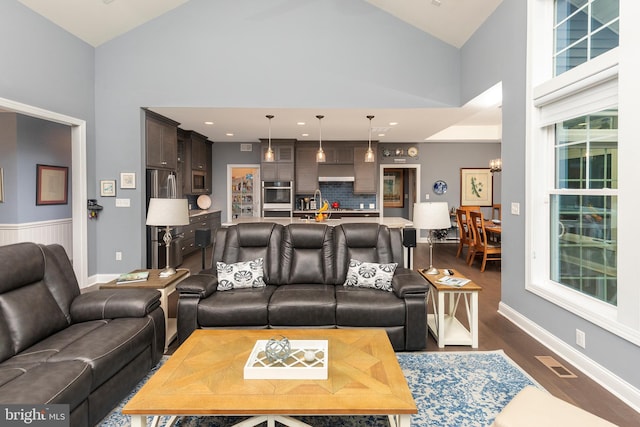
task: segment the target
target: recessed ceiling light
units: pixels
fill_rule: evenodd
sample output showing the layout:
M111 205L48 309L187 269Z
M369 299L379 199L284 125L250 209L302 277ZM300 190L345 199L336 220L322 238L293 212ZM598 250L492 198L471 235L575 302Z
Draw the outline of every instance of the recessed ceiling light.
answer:
M297 125L302 126L303 126L307 123L303 122L297 122Z
M431 3L436 6L441 6L441 0L431 0Z
M376 136L380 137L384 137L386 135L384 133L380 133Z
M227 133L224 135L232 137L233 135L234 137L234 133Z
M394 126L398 125L398 122L390 122L389 124L390 126Z
M308 133L304 133L302 134L301 135L301 136L306 137L310 136L309 135Z
M205 121L204 124L208 125L212 125L215 123L211 121Z

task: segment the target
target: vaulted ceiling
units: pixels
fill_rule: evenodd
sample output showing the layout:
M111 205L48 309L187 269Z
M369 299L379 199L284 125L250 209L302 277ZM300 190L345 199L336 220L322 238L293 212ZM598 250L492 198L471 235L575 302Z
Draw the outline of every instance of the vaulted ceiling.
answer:
M331 129L322 130L327 139L364 139L363 130L367 127L365 115L375 114L374 138L387 142L455 141L460 140L483 141L499 141L501 130L500 102L494 99L490 102L472 102L460 108L429 109L428 119L432 126L425 122L424 110L407 109L379 110L332 110L333 125L340 133L332 136ZM93 46L98 46L191 0L17 0L23 4ZM254 141L258 135L264 136L266 124L265 114L277 115L278 137L305 139L304 133L313 140L317 124L314 117L319 112L296 109L258 109L152 108L156 111L181 123L183 128L199 131L215 141ZM363 0L457 48L461 47L500 4L503 0ZM206 121L213 121L215 125L205 125Z

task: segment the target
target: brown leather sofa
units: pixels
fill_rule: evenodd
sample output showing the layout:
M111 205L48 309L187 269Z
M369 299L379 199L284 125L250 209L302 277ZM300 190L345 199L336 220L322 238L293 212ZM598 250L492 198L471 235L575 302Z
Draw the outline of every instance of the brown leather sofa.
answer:
M0 404L69 404L71 426L94 426L121 401L161 358L165 339L164 315L159 302L160 293L156 290L134 289L102 290L81 294L70 262L63 248L58 245L43 246L32 243L20 243L0 247Z
M181 344L196 328L355 328L376 327L385 329L395 350L423 350L426 346L426 296L429 289L424 279L416 272L405 268L401 230L371 223L349 223L333 227L325 224L293 224L284 226L273 223L243 223L218 230L214 240L212 267L188 278L176 286L179 292L178 311L178 339ZM253 260L264 258L264 287L218 291L217 262L221 261L228 264ZM351 259L374 263L398 263L392 281L392 292L368 288L343 286Z

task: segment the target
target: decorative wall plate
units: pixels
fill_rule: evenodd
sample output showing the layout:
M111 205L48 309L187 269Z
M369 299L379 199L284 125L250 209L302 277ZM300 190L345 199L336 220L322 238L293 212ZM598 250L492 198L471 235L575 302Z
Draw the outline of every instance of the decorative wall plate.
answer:
M437 180L433 185L433 189L435 194L440 195L446 193L448 186L446 182L442 180Z
M417 147L413 146L408 148L407 152L410 157L415 157L418 155L418 151Z

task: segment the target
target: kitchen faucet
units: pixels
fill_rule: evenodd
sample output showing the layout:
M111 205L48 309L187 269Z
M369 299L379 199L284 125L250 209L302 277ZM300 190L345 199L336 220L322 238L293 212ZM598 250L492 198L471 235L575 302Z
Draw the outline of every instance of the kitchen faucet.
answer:
M320 189L316 189L314 193L314 199L316 202L316 212L318 213L320 208L321 208L323 203Z

